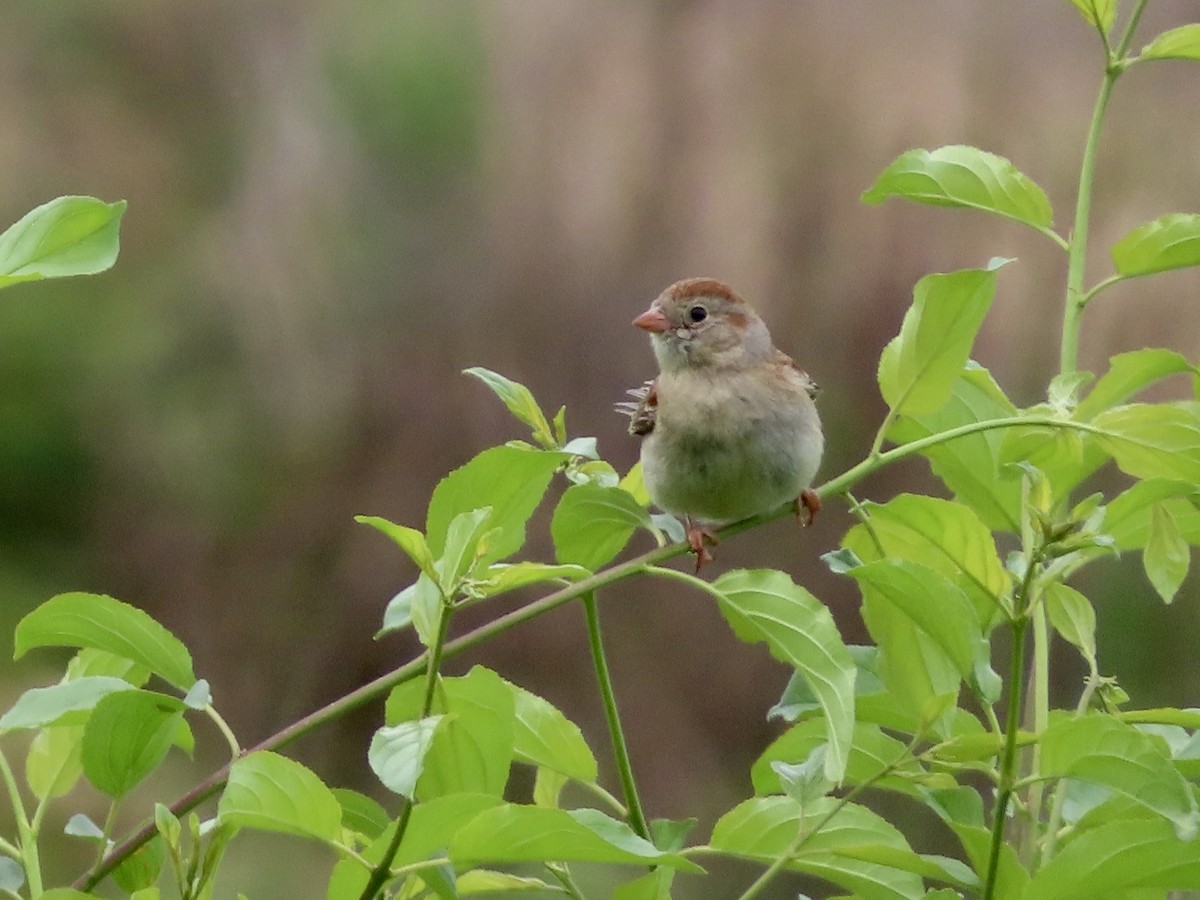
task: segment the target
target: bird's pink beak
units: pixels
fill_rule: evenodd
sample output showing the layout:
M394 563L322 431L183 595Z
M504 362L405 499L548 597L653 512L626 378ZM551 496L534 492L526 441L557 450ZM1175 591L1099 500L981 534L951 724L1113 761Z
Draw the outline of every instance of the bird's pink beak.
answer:
M652 307L633 320L632 324L651 333L662 333L670 330L670 324L666 317L656 307Z

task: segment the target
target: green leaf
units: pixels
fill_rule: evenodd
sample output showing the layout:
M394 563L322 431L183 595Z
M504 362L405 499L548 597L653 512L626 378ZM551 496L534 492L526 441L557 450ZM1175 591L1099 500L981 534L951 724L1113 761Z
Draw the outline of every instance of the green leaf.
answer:
M123 860L112 873L112 877L119 887L131 894L130 900L135 900L138 892L153 888L162 869L166 857L162 841L158 839L152 839L137 849L134 853Z
M490 506L458 514L448 525L444 549L441 557L437 562L436 567L439 574L439 585L444 596L451 597L456 593L460 580L471 572L478 559L486 555L488 551L490 522L492 511Z
M70 791L82 773L82 765L80 760L83 726L60 726L46 728L38 732L34 737L26 758L26 780L34 794L40 799L59 797Z
M240 758L232 764L227 784L218 804L218 820L221 824L313 838L328 842L338 839L341 825L341 809L335 796L313 772L295 761L269 751L256 751Z
M990 529L1018 531L1020 503L1020 480L1003 476L1001 469L1001 453L1006 429L992 429L933 446L923 452L933 470L959 501L971 507ZM949 402L935 413L918 416L905 416L895 423L888 436L898 444L908 443L964 425L1017 416L1017 411L987 370L970 362L953 383Z
M501 893L522 891L560 893L560 889L538 878L518 876L508 873L491 870L476 869L464 873L456 878L455 889L460 895L467 895L485 893Z
M1200 486L1190 482L1165 479L1147 479L1138 482L1113 500L1107 507L1104 520L1104 528L1121 550L1142 549L1150 539L1150 532L1154 509L1160 505L1169 512L1186 539L1193 544L1200 543Z
M133 689L132 685L122 679L102 676L96 676L67 681L45 688L30 689L20 696L17 701L0 719L0 733L21 729L39 728L56 724L80 724L87 716L71 716L72 713L85 713L91 710L101 698L113 692Z
M54 888L43 892L40 896L42 900L95 900L95 896L91 894L87 894L68 888Z
M1168 478L1200 483L1200 417L1195 403L1170 404L1131 404L1115 408L1097 416L1093 424L1107 433L1096 437L1102 445L1112 456L1120 469L1137 478Z
M0 857L0 889L15 895L23 885L25 880L24 870L18 862L8 857Z
M1200 841L1181 840L1168 823L1160 819L1112 821L1081 834L1064 847L1052 860L1040 869L1028 885L1024 900L1090 900L1094 898L1128 896L1127 892L1135 888L1189 891L1200 890Z
M514 753L515 703L509 684L490 670L476 665L466 676L442 679L431 713L444 715L446 719L437 730L425 759L425 770L417 784L417 797L423 801L454 793L475 793L503 795ZM417 680L395 688L386 703L386 719L389 725L421 718L424 685Z
M654 845L635 834L627 825L592 809L562 810L512 804L504 804L483 812L459 830L450 843L450 857L458 867L490 862L539 862L547 860L668 866L694 872L702 871L699 867L680 856L658 850Z
M1200 265L1200 214L1177 213L1164 216L1136 228L1113 246L1111 254L1117 273L1125 277L1136 277L1174 269Z
M118 254L120 221L126 207L125 200L107 204L95 198L80 196L68 196L55 199L32 210L0 235L0 288L23 281L99 273L111 267Z
M384 726L376 731L371 741L368 753L368 764L383 784L394 793L413 799L417 782L424 769L424 762L436 730L443 716L431 716L417 721L402 722L396 725Z
M770 765L784 793L802 805L826 796L835 785L824 774L829 744L822 742L814 747L800 763L790 763L775 759Z
M1105 34L1109 32L1115 19L1117 7L1117 0L1070 0L1079 11L1085 20Z
M500 529L481 560L484 564L498 561L514 553L524 544L526 523L541 500L555 471L570 458L568 454L506 446L487 449L440 481L433 493L427 515L426 538L430 551L437 557L444 552L448 525L458 514L486 507L493 509L487 527Z
M181 701L175 698L143 690L131 690L107 694L97 703L84 728L81 757L84 773L95 787L115 798L120 798L145 778L162 762L174 739L183 716L184 707Z
M514 753L517 760L551 770L583 783L594 783L598 774L597 763L579 728L547 700L513 684L505 681L512 693L514 704Z
M981 887L981 879L967 866L959 860L933 854L918 854L910 850L884 845L875 844L840 848L834 852L839 857L884 865L929 879L949 883L968 890L976 890ZM923 895L924 900L928 900L928 895ZM955 899L959 894L952 894Z
M189 652L177 638L143 611L108 596L84 593L66 593L53 597L26 615L17 625L14 637L14 658L18 659L30 649L47 646L64 646L104 650L142 665L185 693L196 681Z
M674 878L675 870L664 868L658 868L643 876L615 887L612 896L613 900L671 900L671 894L670 889Z
M996 617L1011 586L1011 578L998 555L991 532L968 506L921 495L901 494L884 504L864 503L861 508L870 523L854 526L843 539L843 546L852 550L864 564L884 558L899 558L922 564L948 578L967 594L982 626Z
M854 689L856 669L829 610L807 591L793 582L785 573L775 570L734 570L721 575L712 585L718 594L720 610L740 640L752 643L764 641L775 658L794 667L803 675L825 712L829 751L826 763L826 776L839 784L845 774L854 726Z
M925 892L920 877L890 866L848 858L836 852L844 848L880 845L906 851L910 849L902 834L878 815L862 806L851 803L841 808L820 830L813 832L786 864L786 868L826 879L866 900L897 900L922 898ZM776 796L746 800L720 818L714 827L709 846L718 851L768 863L792 851L798 835L822 822L839 801L827 797L802 806L790 798Z
M560 565L528 561L510 564L498 563L491 566L471 580L464 588L472 597L487 598L532 585L553 581L575 582L591 574L588 569L577 565Z
M653 528L648 512L628 492L618 487L603 487L593 484L576 484L567 489L555 510L551 525L557 560L561 563L574 564L593 570L606 564L622 550L638 527Z
M415 582L401 591L390 601L385 609L382 626L374 637L378 638L413 625L422 644L427 647L434 643L443 602L443 596L437 584L423 572Z
M342 812L342 828L370 840L376 839L389 825L390 817L382 805L372 798L353 790L342 788L333 788L332 793L338 801Z
M1186 372L1196 373L1196 368L1177 352L1159 348L1145 348L1116 355L1111 358L1109 371L1105 373L1075 410L1075 418L1080 421L1089 421L1101 412L1126 401L1141 390L1171 375Z
M558 446L563 441L557 439L531 392L523 385L482 367L467 368L464 373L478 378L494 392L516 418L531 428L533 439L543 447L550 448ZM565 437L565 425L560 430ZM560 416L565 412L560 410Z
M372 516L356 516L354 521L373 527L388 537L418 566L420 570L431 578L437 578L437 573L434 567L434 559L422 533L415 529L395 524L383 518Z
M1039 774L1043 777L1066 777L1101 785L1136 802L1166 818L1173 824L1181 840L1190 840L1200 832L1200 812L1189 785L1176 769L1167 755L1151 737L1132 726L1104 714L1054 720L1042 735Z
M1141 59L1177 59L1200 60L1200 23L1193 23L1171 29L1156 36L1142 51Z
M973 342L993 299L996 282L994 267L925 276L915 286L913 303L905 315L899 335L887 344L880 358L878 380L883 397L895 414L910 415L935 412L950 399L954 383L968 360Z
M1143 554L1143 564L1147 575L1155 589L1166 604L1171 603L1187 575L1190 561L1190 549L1169 511L1161 503L1153 508L1150 535Z
M1086 597L1067 585L1051 581L1044 587L1044 599L1051 624L1064 639L1080 650L1092 673L1097 672L1095 632L1096 620L1094 609Z
M1053 223L1052 208L1043 190L1005 158L969 146L951 145L931 151L916 149L904 153L888 166L862 198L866 203L881 203L889 197L899 197L922 203L940 206L975 209L1000 215L1042 230L1048 229Z

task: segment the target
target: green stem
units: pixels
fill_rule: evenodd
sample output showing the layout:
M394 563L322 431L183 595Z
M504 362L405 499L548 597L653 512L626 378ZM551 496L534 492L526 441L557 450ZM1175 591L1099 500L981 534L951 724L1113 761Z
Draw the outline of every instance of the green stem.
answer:
M1031 729L1037 736L1043 734L1048 724L1049 704L1050 637L1044 603L1034 603L1030 610L1033 627L1033 659L1031 704L1032 704ZM1022 861L1028 863L1032 861L1037 840L1044 794L1044 782L1039 779L1031 783L1027 804L1030 814L1030 820L1022 850ZM1030 755L1029 773L1037 773L1040 769L1040 741L1034 743Z
M373 900L391 877L391 866L400 847L410 822L414 804L412 797L405 797L398 817L395 831L383 855L373 870L358 900ZM437 632L432 646L427 654L426 683L420 718L424 719L430 716L439 678L439 673L453 608L449 603L443 603L440 608Z
M229 725L211 704L204 706L204 712L217 727L229 746L232 760L236 761L242 754L242 750L236 737Z
M642 573L646 569L685 554L689 549L684 542L656 548L587 577L483 625L445 645L442 658L450 658L475 647L520 624L539 617L582 596ZM1100 434L1105 431L1087 424L1045 416L994 419L967 424L896 447L873 458L866 459L816 489L824 497L838 496L881 468L957 438L994 429L1023 426L1060 427ZM277 750L425 672L429 655L425 653L300 719L248 749L247 753L265 750ZM157 834L154 823L149 818L132 834L114 847L100 866L76 880L73 886L79 891L91 890L118 865ZM221 790L230 772L228 763L192 788L168 808L177 816L181 816ZM790 502L777 509L729 525L717 533L724 539L794 513Z
M18 848L6 843L6 851L11 848L24 869L32 900L37 900L43 892L43 884L37 840L38 830L32 826L25 809L17 783L6 757L0 752L0 777L10 798L10 804L13 811L18 833Z
M583 596L589 643L595 671L600 690L628 815L629 823L635 833L647 841L651 841L650 832L636 787L632 766L620 718L602 639L597 602L594 593L589 592Z
M1056 785L1051 804L1051 808L1046 830L1046 837L1041 849L1040 865L1044 866L1053 858L1056 848L1058 832L1061 825L1068 781L1062 778ZM1093 665L1091 671L1075 710L1075 717L1083 716L1089 708L1095 691L1099 683L1099 673Z

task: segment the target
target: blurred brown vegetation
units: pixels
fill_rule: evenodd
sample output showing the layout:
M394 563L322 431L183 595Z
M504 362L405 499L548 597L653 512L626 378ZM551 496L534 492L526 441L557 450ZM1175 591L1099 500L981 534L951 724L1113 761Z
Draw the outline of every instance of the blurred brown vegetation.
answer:
M379 535L352 523L357 512L419 525L436 480L480 450L520 433L493 397L459 370L481 364L527 383L547 408L566 403L572 434L597 434L604 455L624 470L638 452L610 404L653 371L646 339L627 324L667 282L702 273L730 281L765 314L777 339L822 382L830 476L861 458L882 415L873 370L921 275L1015 255L975 353L1019 404L1037 402L1055 369L1065 260L1049 243L1015 225L966 213L857 201L878 172L904 149L968 142L1008 157L1047 189L1063 231L1072 218L1074 178L1102 61L1097 40L1067 1L1007 4L979 0L758 2L400 2L350 5L304 0L186 4L45 0L0 11L0 218L6 224L49 197L76 192L129 201L118 268L99 278L21 286L0 297L0 600L2 633L43 598L69 588L106 592L147 609L184 639L242 741L249 744L413 654L412 643L371 640L385 603L414 573ZM601 598L635 762L652 815L711 817L749 791L746 767L778 729L763 718L788 676L760 650L735 642L707 598L639 582ZM1139 223L1167 212L1200 210L1200 69L1183 62L1138 67L1119 83L1101 145L1089 277L1107 273L1106 246ZM1142 704L1197 705L1195 589L1164 611L1132 558L1102 569L1101 661ZM565 608L449 665L483 661L562 706L602 752L607 745L578 611ZM1198 355L1195 272L1122 284L1098 301L1086 318L1081 365L1100 372L1113 352L1156 344ZM807 533L785 522L723 544L716 568L765 564L786 569L832 607L851 641L864 639L853 588L820 565L850 520L836 499ZM294 748L334 782L369 789L364 745L381 712L375 706ZM917 462L861 486L865 499L936 487ZM1195 18L1195 2L1155 0L1143 20L1143 37ZM7 696L50 674L25 661L5 674ZM531 531L530 555L550 557L544 514ZM1064 653L1060 692L1073 696L1081 670Z

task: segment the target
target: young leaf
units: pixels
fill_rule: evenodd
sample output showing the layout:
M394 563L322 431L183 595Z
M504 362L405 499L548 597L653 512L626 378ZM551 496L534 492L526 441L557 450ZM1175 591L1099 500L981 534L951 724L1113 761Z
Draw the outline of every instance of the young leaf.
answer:
M861 198L867 203L881 203L889 197L898 197L933 205L981 210L1006 217L1043 231L1048 230L1053 222L1052 208L1043 190L1006 159L970 146L950 145L931 151L916 149L902 154L879 177L876 182Z
M678 855L661 851L637 835L625 824L592 809L580 809L568 811L510 804L504 804L483 812L459 830L450 843L450 857L457 866L471 866L484 862L522 862L551 860L669 866L700 873L699 867Z
M995 267L924 276L915 287L913 304L905 315L899 335L884 348L878 368L878 380L883 397L895 413L909 416L935 412L949 400L954 382L967 362L974 339L993 299L996 281Z
M1095 630L1096 620L1094 609L1086 597L1074 589L1060 582L1052 581L1044 587L1044 599L1051 624L1064 639L1080 650L1091 671L1097 673Z
M1089 393L1079 404L1075 411L1075 418L1080 421L1089 421L1100 413L1126 401L1141 390L1171 375L1186 372L1196 373L1196 368L1183 356L1175 351L1159 348L1146 348L1115 355L1110 359L1110 370L1100 378Z
M501 446L487 449L440 481L433 493L427 514L426 539L430 550L436 558L444 552L448 525L458 514L490 506L493 512L487 522L489 528L500 529L480 561L487 563L496 562L514 553L524 544L526 523L541 500L555 471L570 458L564 453Z
M95 787L115 798L120 798L140 782L161 763L172 744L183 716L184 706L179 699L143 690L131 690L110 694L99 701L85 725L81 750L81 759L85 775Z
M1097 436L1098 441L1113 457L1120 469L1137 478L1165 478L1200 483L1200 420L1195 403L1171 404L1131 404L1115 408L1097 416L1093 424L1107 433Z
M1104 824L1078 836L1068 844L1048 863L1038 871L1027 887L1023 900L1091 900L1098 897L1132 896L1134 888L1157 889L1157 897L1168 891L1200 891L1200 841L1179 839L1168 823L1160 819L1127 819Z
M1181 533L1190 544L1200 543L1200 486L1190 482L1165 479L1145 479L1136 483L1109 503L1104 516L1104 530L1113 538L1120 550L1142 549L1149 542L1153 510L1160 505L1170 513Z
M355 521L375 528L387 536L417 565L420 570L431 578L437 578L433 557L422 533L415 529L395 524L383 518L371 516L356 516Z
M1167 755L1152 738L1132 726L1104 714L1053 720L1042 736L1039 775L1043 777L1068 777L1101 785L1136 802L1170 820L1181 840L1192 840L1200 829L1200 809L1188 783L1176 769Z
M125 200L109 204L90 197L65 195L33 209L0 235L0 287L23 281L99 273L111 267L118 254L120 221L126 207Z
M101 840L105 838L104 831L85 814L81 813L75 813L68 820L64 828L64 834L74 837L78 837L93 840Z
M531 428L534 441L545 448L553 448L560 444L532 394L525 386L493 371L480 367L464 369L464 373L476 377L490 388L502 401L511 413L519 420ZM565 437L565 425L562 430Z
M856 525L844 536L843 546L853 551L863 563L887 557L905 559L922 564L947 577L967 594L982 626L996 617L1010 588L1011 579L997 553L992 534L973 511L964 505L922 495L902 494L883 504L867 503L862 506L869 523Z
M423 770L425 757L442 716L431 716L421 720L405 722L392 726L385 726L377 730L370 743L368 754L369 765L386 788L398 794L413 800L416 784Z
M969 435L931 447L923 452L934 472L955 495L956 499L972 508L990 529L1016 532L1019 528L1020 479L1002 477L1000 459L1005 429L994 429ZM895 423L888 436L898 444L907 443L960 426L983 421L1013 417L1018 412L987 371L972 362L952 383L950 401L936 412L919 416L905 416Z
M34 794L40 799L59 797L70 791L82 773L80 756L83 733L83 726L58 726L43 729L35 735L26 758L26 780Z
M835 783L840 783L845 775L853 731L855 666L828 609L784 573L776 570L734 570L721 575L712 585L719 595L718 607L739 638L747 642L765 642L773 656L801 672L820 702L825 713L829 750L826 762L826 776Z
M901 832L875 813L857 804L844 804L822 829L814 832L789 861L785 867L825 879L864 898L888 900L916 900L925 894L921 878L909 872L872 862L863 862L838 855L837 850L850 847L883 846L912 853ZM768 863L790 852L797 835L822 822L838 802L833 798L823 798L802 806L789 797L775 796L746 800L720 818L714 827L709 846L718 851Z
M577 565L561 565L527 561L510 564L496 563L480 573L464 587L472 597L487 598L532 585L553 581L575 582L591 574L588 569Z
M447 716L434 735L432 744L424 758L424 771L417 785L416 795L422 802L453 793L475 793L502 796L514 754L515 704L510 685L490 670L476 665L466 676L443 679L431 712ZM394 689L386 703L386 722L391 725L420 718L424 686L416 680Z
M439 576L439 583L443 596L453 596L457 591L460 580L469 574L478 558L487 553L489 523L492 512L490 506L458 514L448 525L443 553L436 565Z
M55 596L30 612L17 625L14 636L14 658L18 659L30 649L47 646L66 646L104 650L145 666L174 686L186 692L196 680L189 651L175 636L143 611L108 596L83 593L67 593Z
M335 796L314 773L297 762L269 751L256 751L235 761L231 767L227 784L218 804L218 820L221 824L314 838L324 841L337 840L341 824L341 809Z
M387 605L380 630L374 636L378 638L413 624L419 639L424 646L431 646L435 638L443 601L443 596L437 584L422 572L415 582L398 593Z
M648 512L628 492L618 487L603 487L592 484L576 484L567 489L555 510L551 525L551 535L556 549L556 558L560 563L580 565L590 570L603 566L622 550L638 527L653 528Z
M1143 553L1143 564L1147 575L1155 589L1166 604L1171 603L1187 575L1190 561L1190 549L1169 511L1161 504L1153 507L1149 539Z
M17 701L0 719L0 733L21 729L40 728L78 719L77 724L81 723L84 717L71 717L70 713L89 712L103 697L111 693L133 689L132 685L122 679L102 676L94 676L67 681L45 688L30 689L20 696Z
M515 712L514 753L518 760L557 772L583 783L594 783L598 774L597 763L579 728L547 700L513 684L505 682L512 692Z
M1085 20L1105 34L1109 32L1115 19L1117 4L1117 0L1071 0Z
M1177 59L1200 60L1200 23L1193 23L1171 29L1156 36L1151 43L1144 47L1141 54L1141 59Z
M1111 255L1117 274L1126 277L1136 277L1179 268L1200 265L1200 214L1177 213L1164 216L1140 226L1118 241L1112 248Z

